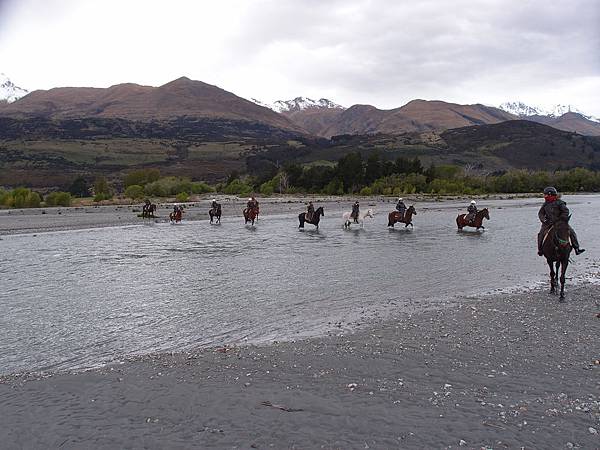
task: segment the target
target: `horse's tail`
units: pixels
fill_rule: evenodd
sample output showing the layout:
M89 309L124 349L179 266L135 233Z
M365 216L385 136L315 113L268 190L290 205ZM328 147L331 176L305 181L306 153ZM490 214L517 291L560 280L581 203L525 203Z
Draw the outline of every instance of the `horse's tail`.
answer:
M461 215L459 214L456 219L456 223L458 228L460 229L462 228L461 223Z
M299 228L303 228L304 226L304 221L305 223L304 217L304 213L300 213L298 216L299 222Z

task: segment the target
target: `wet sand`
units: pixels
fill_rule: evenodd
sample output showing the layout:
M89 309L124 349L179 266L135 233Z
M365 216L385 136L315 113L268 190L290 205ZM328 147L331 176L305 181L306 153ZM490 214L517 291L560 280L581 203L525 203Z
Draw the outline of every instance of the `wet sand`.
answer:
M322 338L264 346L222 347L180 354L147 356L121 364L78 374L30 375L3 378L0 387L0 441L5 448L335 448L600 448L600 286L568 286L567 303L559 305L557 298L542 291L461 299L453 307L401 315L380 323L364 325L350 335L340 330Z

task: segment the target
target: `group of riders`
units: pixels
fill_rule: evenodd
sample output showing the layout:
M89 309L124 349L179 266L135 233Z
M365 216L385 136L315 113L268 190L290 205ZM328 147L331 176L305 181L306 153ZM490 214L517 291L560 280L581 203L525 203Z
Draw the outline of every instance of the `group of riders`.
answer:
M544 240L554 225L561 221L568 222L570 218L570 214L565 202L558 198L558 193L555 187L548 187L544 189L544 202L538 213L539 220L541 221L541 228L537 237L538 251L538 255L542 257L542 248ZM476 201L472 200L467 208L467 213L465 217L467 223L474 224L478 211ZM581 248L576 233L569 224L570 242L577 256L586 250ZM251 211L258 213L259 203L253 195L247 202L247 208L244 213ZM306 222L312 222L314 218L315 208L312 201L309 201L306 206ZM403 219L407 209L403 197L399 197L396 204L395 208ZM360 212L360 204L356 200L352 206L352 211L350 217L355 223L358 223ZM220 217L221 213L221 205L213 198L211 205L211 212ZM181 216L183 209L180 205L174 205L173 210L173 216ZM150 202L147 199L145 207L149 206Z

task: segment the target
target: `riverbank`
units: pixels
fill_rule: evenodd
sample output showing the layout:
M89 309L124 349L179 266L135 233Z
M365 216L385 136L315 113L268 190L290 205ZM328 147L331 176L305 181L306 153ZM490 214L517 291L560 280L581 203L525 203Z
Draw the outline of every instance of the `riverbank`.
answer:
M0 235L83 229L102 227L137 225L147 222L166 222L174 202L157 203L156 219L143 219L140 216L143 204L84 205L68 207L13 209L0 209ZM350 209L353 202L358 198L362 205L385 211L393 210L397 198L377 196L370 197L300 196L279 196L267 198L260 198L262 216L295 213L305 210L305 203L310 199L320 206L324 206L326 212L338 213ZM419 203L431 207L451 206L456 202L462 209L470 197L448 196L409 195L404 198L407 204ZM206 197L193 202L177 203L185 206L184 220L208 220L208 211L212 197ZM223 207L224 220L228 220L234 217L241 218L241 213L248 199L231 196L216 196ZM540 200L529 195L507 194L481 197L480 202L507 201L535 203Z
M5 377L0 385L0 441L11 448L454 448L459 447L596 448L600 445L600 300L599 285L569 286L565 305L543 291L460 299L456 306L394 317L347 335L340 331L321 338L263 346L222 347L179 354L140 357L122 364L78 374Z

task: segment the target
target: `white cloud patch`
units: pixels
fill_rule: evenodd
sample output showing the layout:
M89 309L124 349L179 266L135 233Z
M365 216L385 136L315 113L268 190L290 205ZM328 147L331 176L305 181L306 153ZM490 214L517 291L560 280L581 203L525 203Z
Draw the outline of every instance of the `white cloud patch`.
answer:
M594 0L567 0L550 2L543 0L418 1L356 0L234 0L215 2L175 0L169 2L150 0L117 1L65 0L0 0L0 69L25 88L44 88L63 85L105 86L126 81L157 85L183 75L215 84L243 96L272 100L303 95L315 98L326 96L341 104L367 103L386 108L397 107L414 98L439 99L458 102L495 104L514 99L538 104L571 103L593 115L600 115L600 4Z

